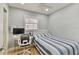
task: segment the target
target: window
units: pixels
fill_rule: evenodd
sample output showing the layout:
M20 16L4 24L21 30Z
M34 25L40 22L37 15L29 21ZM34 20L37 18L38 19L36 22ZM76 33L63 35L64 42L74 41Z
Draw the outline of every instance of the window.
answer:
M32 18L30 17L26 19L25 20L25 29L28 30L37 30L37 26L38 22L36 18Z

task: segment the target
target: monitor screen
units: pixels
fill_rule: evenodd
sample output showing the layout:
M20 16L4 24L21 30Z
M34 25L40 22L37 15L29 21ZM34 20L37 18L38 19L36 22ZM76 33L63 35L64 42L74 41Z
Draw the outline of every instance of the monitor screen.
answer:
M24 34L24 28L13 28L13 34Z

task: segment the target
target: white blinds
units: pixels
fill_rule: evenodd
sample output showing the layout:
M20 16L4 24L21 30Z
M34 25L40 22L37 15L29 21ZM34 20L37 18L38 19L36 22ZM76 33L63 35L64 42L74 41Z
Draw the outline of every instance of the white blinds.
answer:
M26 24L25 28L28 30L37 29L37 24Z
M28 17L30 18L26 18L25 21L25 30L37 30L37 28L38 20L35 18Z
M37 19L36 19L29 18L25 19L26 24L31 24L38 23Z

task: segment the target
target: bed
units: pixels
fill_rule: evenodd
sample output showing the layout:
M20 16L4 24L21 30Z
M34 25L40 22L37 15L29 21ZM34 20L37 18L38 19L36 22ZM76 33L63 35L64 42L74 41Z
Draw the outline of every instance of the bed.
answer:
M73 41L75 40L70 40L57 37L52 35L47 32L34 32L34 34L33 34L35 39L34 40L35 45L37 49L40 53L40 54L45 55L79 55L79 42Z

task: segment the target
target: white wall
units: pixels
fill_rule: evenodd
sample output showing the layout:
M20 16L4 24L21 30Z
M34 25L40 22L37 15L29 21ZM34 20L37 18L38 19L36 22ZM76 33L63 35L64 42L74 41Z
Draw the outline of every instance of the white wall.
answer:
M48 20L46 15L39 14L35 13L33 13L26 11L16 8L14 8L10 7L9 10L9 26L16 27L20 27L21 28L22 27L23 29L24 25L24 16L26 16L30 15L35 16L38 20L38 28L41 29L47 29L47 24ZM14 40L11 33L8 34L10 34L9 37L9 48L14 47Z
M38 25L39 29L46 29L47 27L47 16L45 15L33 13L22 10L15 8L10 8L9 11L10 11L9 14L10 18L9 16L9 26L24 27L24 15L27 15L25 16L30 15L31 15L31 14L35 16L38 20L39 22L38 23L39 27Z
M78 40L79 42L79 4L74 4L61 10L49 16L49 27L48 25L49 32L53 34L54 35L65 38L74 40Z

